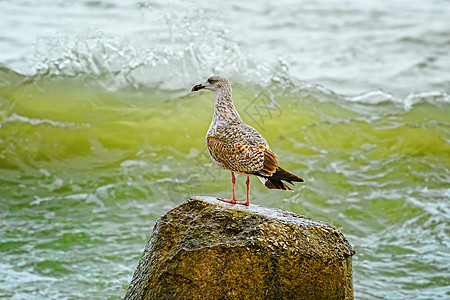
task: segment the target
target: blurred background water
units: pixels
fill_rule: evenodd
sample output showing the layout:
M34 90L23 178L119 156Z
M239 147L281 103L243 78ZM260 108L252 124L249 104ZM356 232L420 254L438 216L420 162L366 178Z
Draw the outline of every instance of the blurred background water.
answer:
M191 94L189 89L213 73L224 73L232 80L235 103L243 119L261 132L277 154L282 166L307 180L291 193L266 190L258 181L252 180L251 203L287 210L336 225L357 250L353 262L355 299L450 299L450 97L450 6L448 1L232 1L217 4L210 1L0 1L0 297L14 299L122 299L156 219L192 194L231 196L230 175L212 164L203 140L212 117L214 94L206 92ZM245 197L244 178L238 178L237 195Z

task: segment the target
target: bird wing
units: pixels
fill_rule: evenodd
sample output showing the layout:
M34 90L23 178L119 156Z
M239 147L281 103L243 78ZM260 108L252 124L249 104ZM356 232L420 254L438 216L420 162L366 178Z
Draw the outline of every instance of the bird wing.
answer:
M216 136L208 136L206 142L211 156L215 162L224 168L234 172L258 175L269 176L275 172L278 165L276 155L268 147L261 145L258 146L240 142L229 142Z

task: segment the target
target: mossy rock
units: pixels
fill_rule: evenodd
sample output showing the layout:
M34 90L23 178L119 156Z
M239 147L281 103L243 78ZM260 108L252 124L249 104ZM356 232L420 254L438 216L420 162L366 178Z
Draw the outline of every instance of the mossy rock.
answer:
M288 212L254 205L247 206L227 204L210 197L196 197L185 201L167 213L158 220L124 299L353 299L351 257L355 253L350 244L340 232L326 223Z

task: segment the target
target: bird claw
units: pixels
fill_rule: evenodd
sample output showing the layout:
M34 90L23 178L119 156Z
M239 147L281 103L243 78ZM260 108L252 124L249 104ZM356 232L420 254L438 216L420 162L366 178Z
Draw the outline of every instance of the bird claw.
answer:
M239 204L249 206L249 201L247 200L246 202L240 201L235 200L237 199L232 199L230 200L222 198L217 198L217 200L223 201L228 203L235 204Z

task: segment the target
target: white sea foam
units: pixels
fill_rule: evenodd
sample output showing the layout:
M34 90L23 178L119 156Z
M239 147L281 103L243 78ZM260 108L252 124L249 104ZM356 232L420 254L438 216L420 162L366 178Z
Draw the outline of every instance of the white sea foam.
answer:
M6 12L4 22L6 27L17 19L15 12L24 9L30 17L30 23L21 22L19 27L7 32L16 43L5 42L8 48L0 54L0 59L23 73L59 76L91 76L106 89L113 91L128 87L137 88L144 86L166 90L185 90L212 73L225 73L235 83L261 85L265 87L273 85L283 88L287 86L301 86L303 82L316 83L338 94L353 95L342 97L348 101L374 104L386 101L398 103L408 109L418 100L418 93L444 93L450 79L450 64L445 51L440 50L447 40L448 18L449 8L425 2L404 6L394 2L367 1L362 4L356 0L347 1L345 5L324 0L313 3L292 3L286 0L273 5L269 3L257 5L234 2L213 7L205 3L173 2L168 7L159 3L132 2L128 4L106 1L108 13L115 14L114 20L97 16L88 22L81 17L98 8L87 3L42 19L40 2L32 2L27 8L17 4L2 2L0 6ZM41 30L60 22L69 11L74 24L59 29L57 33ZM28 43L34 39L34 52L30 54L31 47L22 47L23 43ZM25 56L31 68L15 67L22 64ZM423 18L427 15L433 15L432 21ZM56 11L61 8L53 4Z
M34 274L27 271L16 271L14 266L8 264L0 263L0 276L3 282L13 282L16 284L24 284L33 282L46 281L56 281L57 279L50 277Z
M79 124L71 122L62 122L45 119L31 118L24 116L22 116L16 113L14 113L7 117L1 122L0 123L0 129L5 123L12 122L19 122L28 123L34 126L45 125L49 125L62 128L75 127L88 127L91 125L87 124Z
M2 20L5 29L4 50L0 55L0 61L23 73L32 74L34 69L43 74L75 76L82 74L105 75L105 87L118 88L124 85L136 86L143 84L165 89L183 89L212 73L223 72L238 82L246 81L262 83L281 78L295 77L310 82L317 82L341 94L360 94L368 90L383 90L401 94L401 99L412 92L443 90L448 86L450 62L444 46L448 44L449 6L427 1L416 1L407 5L400 1L346 1L345 6L338 2L324 0L308 3L283 0L276 4L233 1L213 6L206 2L175 1L169 6L158 3L103 1L94 6L89 2L75 4L69 9L64 9L59 3L32 1L25 5L21 2L0 2L0 9L4 12ZM289 71L281 76L277 75L276 67L283 64L278 59L289 62ZM67 19L72 22L55 30L55 24L67 24ZM83 16L95 14L97 10L101 13L87 19ZM28 59L29 67L24 66L24 58ZM56 12L52 14L42 13L49 10ZM19 19L27 14L27 21Z
M137 167L144 167L148 165L148 163L144 161L136 160L128 160L124 161L120 164L122 168Z

